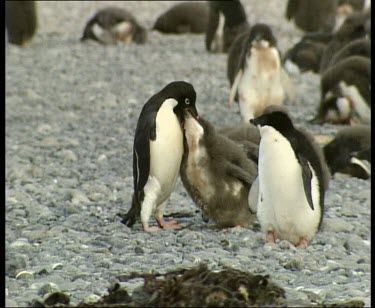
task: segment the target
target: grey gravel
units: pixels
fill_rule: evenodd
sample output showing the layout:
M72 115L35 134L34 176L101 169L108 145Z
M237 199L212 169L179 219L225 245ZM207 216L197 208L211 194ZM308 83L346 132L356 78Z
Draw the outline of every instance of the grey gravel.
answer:
M163 231L153 234L144 233L137 223L132 230L122 224L115 214L130 207L132 188L132 144L136 123L143 104L170 81L184 80L193 84L197 93L197 110L217 127L240 123L238 105L229 109L225 106L229 93L229 85L226 76L226 54L209 54L204 50L204 35L165 35L151 31L146 45L125 45L103 46L93 42L81 43L79 37L88 18L109 3L130 10L141 24L150 28L157 17L175 2L120 1L54 2L38 2L39 30L30 47L23 49L6 44L6 301L9 306L26 306L30 301L55 289L71 294L72 302L91 301L106 293L108 287L118 276L132 272L164 272L193 266L199 262L207 262L214 270L229 266L259 274L270 274L274 281L284 287L291 306L299 303L359 299L369 306L371 298L370 285L370 181L338 176L331 181L326 197L325 217L322 229L305 250L299 250L284 240L273 245L265 244L257 221L250 229L238 228L220 231L209 229L179 181L171 197L165 214L184 213L186 217L176 218L185 229L178 231ZM296 86L297 102L288 106L296 124L314 133L332 136L340 127L331 125L317 126L307 123L315 114L319 99L319 76L306 72L302 75L291 75ZM283 18L287 0L245 0L244 4L250 23L265 22L270 24L276 35L282 53L303 34ZM143 281L136 280L126 284L130 292Z

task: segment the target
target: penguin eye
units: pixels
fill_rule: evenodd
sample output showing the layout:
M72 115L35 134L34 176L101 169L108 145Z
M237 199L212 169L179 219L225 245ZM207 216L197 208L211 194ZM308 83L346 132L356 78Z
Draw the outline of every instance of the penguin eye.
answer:
M185 104L188 105L190 104L190 100L187 98L185 98Z

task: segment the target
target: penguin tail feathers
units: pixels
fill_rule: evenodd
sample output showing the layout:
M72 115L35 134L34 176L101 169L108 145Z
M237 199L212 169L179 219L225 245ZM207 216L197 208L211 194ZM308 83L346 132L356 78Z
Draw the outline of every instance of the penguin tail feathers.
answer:
M136 193L134 193L132 199L132 204L130 210L124 215L120 215L118 216L122 217L122 223L129 227L132 227L135 223L138 218L139 218L141 209L141 204L139 200L139 198Z

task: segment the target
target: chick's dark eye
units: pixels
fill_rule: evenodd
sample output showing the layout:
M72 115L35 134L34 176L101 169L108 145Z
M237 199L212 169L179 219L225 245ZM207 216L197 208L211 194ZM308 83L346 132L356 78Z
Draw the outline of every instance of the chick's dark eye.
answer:
M187 98L185 98L185 104L189 105L190 104L190 100Z

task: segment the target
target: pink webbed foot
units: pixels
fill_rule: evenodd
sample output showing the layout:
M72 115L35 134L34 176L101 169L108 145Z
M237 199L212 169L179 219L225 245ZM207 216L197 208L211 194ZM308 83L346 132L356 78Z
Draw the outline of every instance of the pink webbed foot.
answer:
M308 243L306 239L305 238L301 238L300 241L296 246L298 248L304 249L305 248L308 246Z
M147 224L149 223L142 223L144 231L149 232L154 232L162 230L160 227L156 226L151 227Z
M157 221L161 229L162 227L165 230L178 230L183 228L178 224L176 220L165 221L163 218L156 218Z

